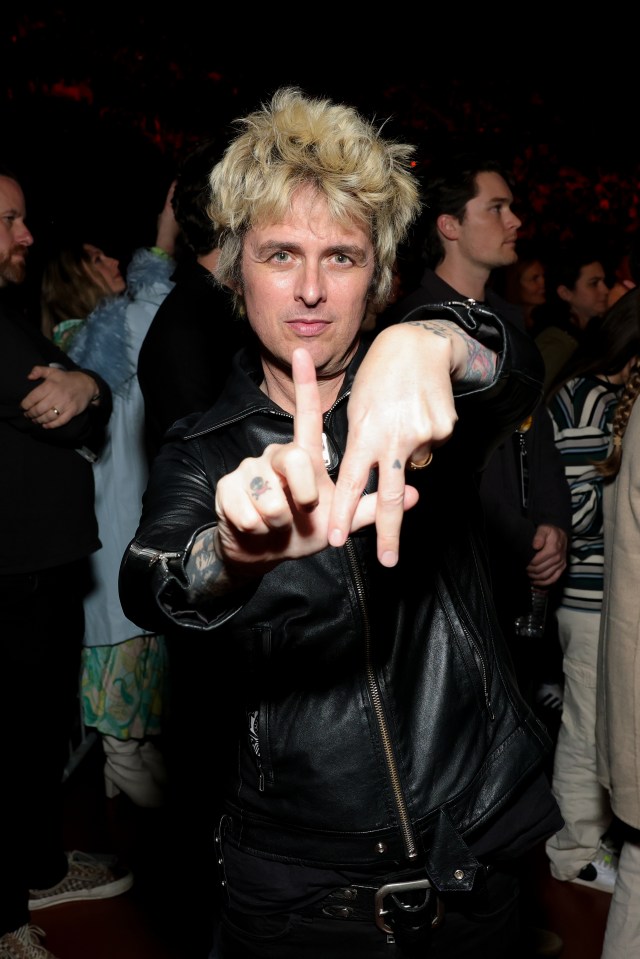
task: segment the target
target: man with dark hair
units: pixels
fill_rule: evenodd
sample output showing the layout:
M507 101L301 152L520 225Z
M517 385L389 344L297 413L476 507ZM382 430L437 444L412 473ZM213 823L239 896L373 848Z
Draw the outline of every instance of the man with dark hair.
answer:
M430 177L425 188L425 226L424 253L427 264L435 269L446 258L448 248L447 243L452 237L452 221L462 224L466 217L476 212L468 209L468 204L477 197L484 185L489 199L490 185L495 185L497 189L494 206L489 208L497 215L505 216L505 237L496 233L492 254L478 252L481 261L490 255L495 268L515 262L515 233L521 223L511 209L511 195L510 178L504 166L497 160L490 158L479 158L471 154L459 154L441 163L439 167L432 168ZM448 216L451 220L439 222L441 216ZM473 247L468 250L469 257L473 257Z
M527 701L539 708L549 723L560 721L554 714L561 705L561 654L554 617L550 611L541 622L532 622L532 603L547 605L548 591L558 582L566 566L567 545L571 526L571 497L546 407L539 405L493 452L479 478L479 491L485 517L493 595L499 620L510 650L520 688ZM452 155L428 180L425 191L426 202L424 252L428 264L418 288L394 306L393 320L397 322L421 305L448 300L485 304L510 325L525 331L523 312L497 295L488 284L493 271L517 262L517 236L521 222L512 209L513 197L509 174L500 162L471 154ZM555 710L548 710L549 702L536 705L536 697L552 695ZM516 618L525 622L528 635L517 635Z
M528 647L514 637L513 620L528 608L530 587L546 590L557 582L565 567L567 539L571 526L571 499L563 468L554 442L551 423L546 409L540 405L494 452L480 478L480 491L485 512L497 607L512 653L523 692L530 699L539 649ZM425 257L428 264L419 287L393 307L396 322L420 305L445 300L458 300L484 303L515 327L525 330L521 310L500 297L488 286L492 271L517 262L517 236L521 221L512 210L513 196L508 173L498 160L461 153L450 158L428 180L425 190Z
M178 265L172 276L175 286L158 310L142 344L138 359L138 377L145 404L145 438L148 456L151 461L160 448L165 433L177 420L191 413L208 409L219 395L229 373L232 357L248 337L247 325L234 317L230 292L218 287L212 276L218 257L218 230L207 213L209 198L209 176L222 151L216 140L206 140L198 144L183 160L178 173L172 201L175 216L180 229L177 254Z
M111 409L111 393L105 381L91 370L82 370L29 323L20 310L0 296L0 445L3 451L0 478L0 652L0 751L3 773L0 831L0 955L5 959L53 959L40 941L43 931L30 923L30 913L62 902L114 896L131 887L131 874L116 874L95 858L77 852L65 853L62 832L62 782L78 699L80 658L84 630L83 597L89 583L88 557L100 547L94 509L92 461L100 450ZM32 236L26 225L25 198L14 173L0 167L0 294L23 282Z

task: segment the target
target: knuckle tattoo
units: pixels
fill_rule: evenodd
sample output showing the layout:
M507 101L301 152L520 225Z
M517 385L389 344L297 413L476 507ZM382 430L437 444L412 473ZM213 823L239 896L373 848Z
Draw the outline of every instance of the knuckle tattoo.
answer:
M262 494L270 490L271 488L270 484L261 477L256 475L250 482L250 488L252 497L256 500L258 500Z

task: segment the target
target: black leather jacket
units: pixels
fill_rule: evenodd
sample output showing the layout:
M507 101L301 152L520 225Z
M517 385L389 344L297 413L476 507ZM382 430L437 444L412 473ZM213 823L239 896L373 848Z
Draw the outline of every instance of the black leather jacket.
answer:
M230 757L222 772L232 837L243 850L268 858L339 868L402 867L421 860L438 889L470 889L479 863L471 848L536 776L549 745L545 732L517 694L489 594L474 473L494 445L530 412L540 395L541 363L527 338L486 311L459 304L450 314L501 355L494 385L457 397L459 420L450 442L436 451L431 467L408 478L420 488L420 501L404 518L398 566L390 570L377 563L374 528L352 534L344 547L282 564L222 606L191 608L185 600L184 560L197 533L214 523L215 480L233 470L247 456L259 456L267 444L292 440L292 417L273 404L258 387L263 375L241 353L222 397L209 412L178 423L153 466L139 529L124 558L119 582L125 614L142 627L161 631L169 622L209 634L218 647L227 695L226 728ZM335 474L346 443L349 388L363 353L362 348L349 368L341 394L324 418ZM535 822L517 822L516 830L535 832ZM441 316L448 310L442 305L419 310ZM376 488L374 470L366 493Z

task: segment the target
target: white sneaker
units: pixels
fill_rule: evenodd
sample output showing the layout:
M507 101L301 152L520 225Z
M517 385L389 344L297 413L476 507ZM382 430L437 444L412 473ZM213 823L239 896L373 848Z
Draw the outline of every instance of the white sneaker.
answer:
M585 866L571 882L584 885L611 894L613 893L618 869L618 854L606 847L601 845L593 861Z
M0 959L56 959L56 957L43 946L40 941L45 935L44 931L38 926L31 924L26 924L21 927L0 937Z

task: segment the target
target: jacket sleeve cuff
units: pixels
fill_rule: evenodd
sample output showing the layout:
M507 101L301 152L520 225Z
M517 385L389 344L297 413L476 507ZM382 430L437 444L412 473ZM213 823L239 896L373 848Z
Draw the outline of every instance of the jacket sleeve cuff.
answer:
M194 605L189 602L187 597L189 585L185 565L195 539L203 530L210 527L205 526L194 531L187 546L183 549L172 552L163 551L143 546L134 540L130 545L124 558L122 570L130 586L141 578L150 579L151 594L156 612L151 614L150 623L158 623L158 613L162 619L182 628L204 631L217 628L225 623L244 607L256 590L259 580L250 583L225 595Z

